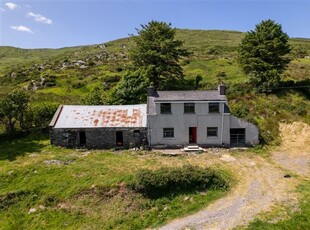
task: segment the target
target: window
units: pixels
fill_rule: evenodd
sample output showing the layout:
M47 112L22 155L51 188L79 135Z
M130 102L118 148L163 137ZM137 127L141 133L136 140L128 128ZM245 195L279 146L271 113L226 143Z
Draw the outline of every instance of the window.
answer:
M174 128L164 128L163 131L163 138L174 138Z
M219 113L219 103L209 103L209 113Z
M230 113L230 110L227 104L225 102L224 107L224 113Z
M195 113L195 103L184 103L184 113L188 114L192 114Z
M216 127L207 127L207 137L217 137L218 135L218 128Z
M161 114L171 114L171 103L161 103L160 106Z

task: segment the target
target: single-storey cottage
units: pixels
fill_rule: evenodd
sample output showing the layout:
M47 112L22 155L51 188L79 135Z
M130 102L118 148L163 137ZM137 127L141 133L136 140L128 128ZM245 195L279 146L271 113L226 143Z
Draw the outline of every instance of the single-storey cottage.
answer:
M195 144L202 147L215 146L242 146L255 145L259 143L259 133L258 129L254 124L250 123L231 115L227 101L226 95L226 89L224 85L219 85L218 90L204 91L157 91L150 86L147 90L147 104L134 105L92 106L88 106L64 105L59 107L50 124L51 143L55 145L69 147L105 148L124 147L139 147L140 145L148 143L149 147L182 147L191 144Z
M71 148L76 147L98 148L131 147L139 147L144 142L146 142L147 125L146 104L142 104L138 105L121 105L105 106L107 105L97 106L69 105L61 105L56 112L49 126L50 127L51 143L58 146L62 146Z

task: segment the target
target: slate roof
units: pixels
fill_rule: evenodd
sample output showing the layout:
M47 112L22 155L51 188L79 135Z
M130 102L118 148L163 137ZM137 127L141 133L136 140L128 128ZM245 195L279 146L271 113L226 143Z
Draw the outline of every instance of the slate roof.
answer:
M115 105L107 106L109 105L95 106L71 105L64 105L59 108L56 113L50 125L51 127L58 128L85 128L120 127L147 127L146 120L147 120L146 113L147 104L141 104L139 105Z
M207 91L157 91L157 93L155 96L155 102L160 101L225 101L227 100L225 95L220 95L219 91L217 90L211 90Z
M170 103L168 102L186 101L184 102L189 101L193 102L198 101L227 101L227 99L225 95L220 95L220 92L217 90L210 90L206 91L156 91L154 97L148 97L148 110L147 112L149 115L156 114L156 108L155 103L158 102L165 102Z

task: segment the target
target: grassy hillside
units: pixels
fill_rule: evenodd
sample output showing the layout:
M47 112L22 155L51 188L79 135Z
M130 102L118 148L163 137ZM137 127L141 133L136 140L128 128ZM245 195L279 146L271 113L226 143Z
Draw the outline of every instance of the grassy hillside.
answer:
M184 46L192 53L190 57L181 61L187 80L181 87L187 89L195 89L194 80L197 75L203 76L198 89L214 89L220 80L218 76L228 85L230 102L233 113L257 123L269 136L268 131L272 137L276 136L277 125L270 126L270 122L275 119L289 120L296 119L301 119L308 123L307 113L310 109L309 100L309 89L304 86L309 86L310 72L310 58L304 58L310 55L310 39L295 38L290 40L292 48L290 56L292 60L284 74L282 88L278 90L276 94L262 94L258 95L251 91L246 84L247 76L243 73L236 60L238 45L245 34L235 31L224 31L214 30L210 31L198 30L177 30L177 38L184 41ZM36 102L52 102L62 104L80 104L83 97L95 87L99 87L108 93L115 86L122 77L125 70L129 63L128 52L134 45L131 38L124 38L102 44L54 49L22 49L11 47L0 47L0 98L16 88L28 88L32 95L32 100ZM44 86L40 85L44 80Z
M33 79L38 85L41 77L47 78L47 81L52 81L47 86L36 91L35 98L39 100L51 100L61 103L79 103L82 96L96 86L103 86L105 90L110 90L121 77L124 70L128 62L128 49L132 48L133 44L130 38L124 38L103 44L55 49L22 49L11 47L0 47L0 96L4 95L11 91L13 88L24 87L30 84ZM184 41L184 46L193 53L190 58L181 62L188 80L192 79L198 75L202 76L201 88L207 88L218 82L217 75L225 71L226 76L225 80L225 84L246 82L247 78L241 70L236 61L237 47L243 37L243 33L234 31L224 31L184 30L177 30L177 38ZM292 55L293 60L285 74L286 78L292 80L303 80L309 77L310 69L310 59L305 59L304 56L310 55L310 39L291 39L291 43L293 48Z

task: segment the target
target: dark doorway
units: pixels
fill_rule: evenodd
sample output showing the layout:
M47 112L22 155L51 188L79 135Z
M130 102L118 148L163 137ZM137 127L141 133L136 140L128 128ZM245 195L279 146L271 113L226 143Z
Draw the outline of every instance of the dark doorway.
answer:
M82 132L79 132L79 142L80 146L85 146L86 144L86 133L84 131L80 131Z
M123 131L116 131L116 146L123 146Z
M240 128L236 129L230 129L230 144L233 146L244 146L245 144L245 129L243 128Z
M195 143L196 145L197 141L197 127L189 127L189 143Z

